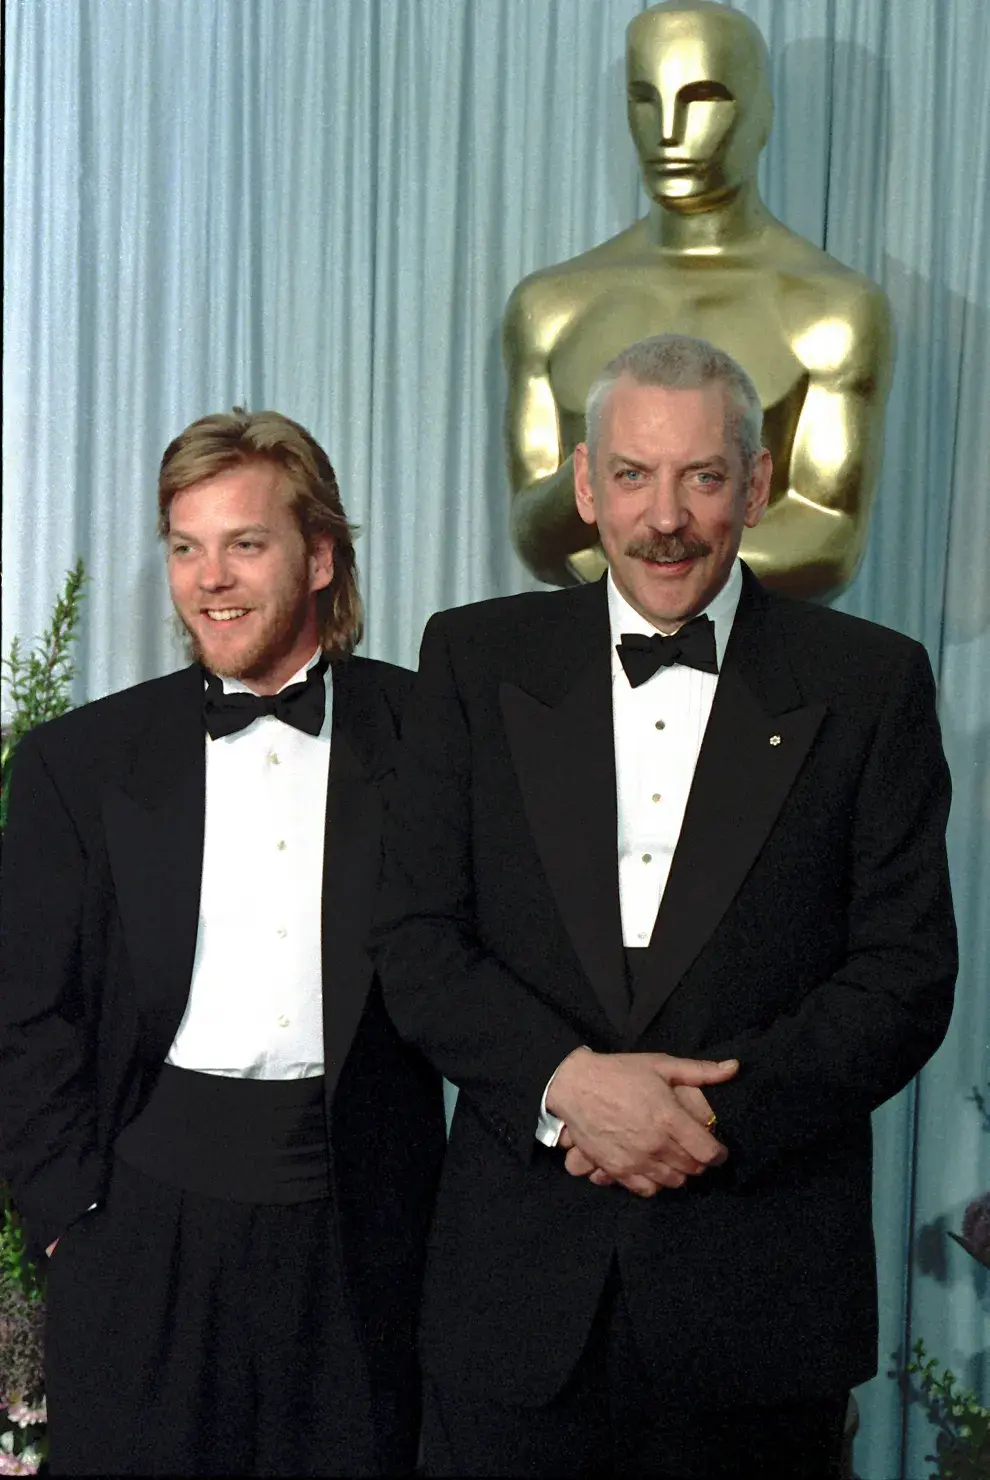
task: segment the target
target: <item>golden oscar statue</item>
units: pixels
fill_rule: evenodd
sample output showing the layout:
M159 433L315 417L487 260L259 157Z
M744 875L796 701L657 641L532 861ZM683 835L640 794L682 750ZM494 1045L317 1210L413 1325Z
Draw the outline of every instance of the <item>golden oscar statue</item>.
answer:
M757 163L772 123L768 52L760 32L744 14L708 0L665 0L634 19L627 30L628 118L651 204L647 217L589 252L527 277L512 293L502 330L509 385L506 431L511 482L513 540L520 557L540 580L558 585L593 579L605 569L595 529L582 523L574 503L571 453L584 434L583 402L596 375L616 352L646 335L674 331L707 338L734 356L751 374L765 409L764 438L775 463L770 506L762 522L744 535L742 553L756 574L775 590L822 598L850 581L861 556L881 457L883 418L893 349L889 305L881 288L788 229L767 210L757 193Z

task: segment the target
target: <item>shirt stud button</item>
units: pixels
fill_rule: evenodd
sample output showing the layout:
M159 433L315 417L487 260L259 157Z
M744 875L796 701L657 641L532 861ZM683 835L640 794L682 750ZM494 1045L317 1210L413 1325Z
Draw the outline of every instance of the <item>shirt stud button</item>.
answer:
M655 723L655 730L662 731L665 727L665 721L659 718Z
M646 865L652 861L652 856L648 853L642 854L642 860Z
M277 1025L283 1028L289 1026L289 1019L284 1015L280 1015L277 1019Z
M658 803L661 799L661 794L657 793L653 793L651 799L653 803Z
M276 844L277 851L284 851L287 845L285 840L279 840Z

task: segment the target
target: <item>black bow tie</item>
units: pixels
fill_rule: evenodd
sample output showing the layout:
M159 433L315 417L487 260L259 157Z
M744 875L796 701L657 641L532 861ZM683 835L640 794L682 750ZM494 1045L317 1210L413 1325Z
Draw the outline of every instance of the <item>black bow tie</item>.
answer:
M212 739L224 737L245 728L261 716L270 715L312 736L319 735L325 715L325 688L323 680L329 660L324 654L309 671L305 679L290 685L275 695L258 695L251 693L225 693L220 678L204 670L206 685L203 710L205 725Z
M697 616L671 635L665 636L658 633L651 636L623 633L616 650L631 686L636 687L648 680L661 668L678 663L714 674L718 673L714 624L708 616Z

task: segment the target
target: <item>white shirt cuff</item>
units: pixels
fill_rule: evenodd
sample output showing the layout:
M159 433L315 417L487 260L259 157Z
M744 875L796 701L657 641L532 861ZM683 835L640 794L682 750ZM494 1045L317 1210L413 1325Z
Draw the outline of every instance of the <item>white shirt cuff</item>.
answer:
M555 1070L547 1084L541 1100L539 1115L535 1134L537 1139L546 1146L552 1148L557 1146L565 1123L546 1109L546 1098L557 1071Z

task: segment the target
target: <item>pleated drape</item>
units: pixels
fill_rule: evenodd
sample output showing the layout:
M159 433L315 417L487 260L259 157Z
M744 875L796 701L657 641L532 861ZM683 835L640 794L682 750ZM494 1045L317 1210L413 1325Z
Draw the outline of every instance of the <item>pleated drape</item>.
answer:
M533 585L509 547L498 326L507 296L525 272L575 254L630 224L644 206L624 116L624 28L640 0L6 0L3 420L3 640L41 632L65 570L82 553L89 571L76 698L93 697L172 668L179 660L153 524L156 464L167 441L196 415L237 404L277 407L306 424L331 452L350 514L364 529L359 549L371 654L414 665L420 632L432 610ZM990 1187L990 1144L970 1094L990 1078L990 485L985 456L990 393L990 10L982 0L741 0L772 48L777 122L760 171L767 202L788 224L886 286L899 335L882 480L863 569L836 605L917 635L932 653L956 794L949 836L963 955L958 1007L948 1042L914 1088L877 1115L876 1223L882 1309L881 1376L859 1394L864 1422L856 1459L863 1480L912 1480L927 1473L932 1432L887 1372L917 1335L986 1398L987 1277L947 1236L971 1196Z

